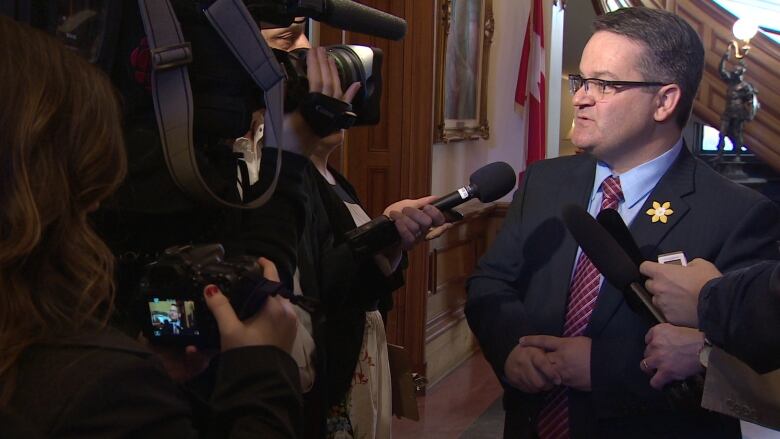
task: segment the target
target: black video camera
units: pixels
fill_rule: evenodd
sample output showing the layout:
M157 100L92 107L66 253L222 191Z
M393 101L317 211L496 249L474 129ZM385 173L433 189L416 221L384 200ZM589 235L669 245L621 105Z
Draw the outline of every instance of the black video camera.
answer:
M380 121L381 77L383 54L380 48L356 45L334 45L325 48L329 56L333 58L337 67L341 88L345 91L354 82L360 83L360 88L352 103L352 110L356 116L353 125L371 125L376 124ZM287 52L279 50L274 50L277 59L283 67L287 77L285 103L285 112L291 112L297 110L308 97L309 91L309 84L306 74L306 55L309 50L304 48Z
M168 248L156 261L148 264L140 285L141 313L145 322L143 329L144 334L152 343L169 345L215 347L219 346L219 335L216 321L206 305L203 293L205 285L215 284L229 300L239 319L243 320L252 316L263 307L269 295L278 295L287 298L305 308L310 309L301 296L296 296L280 283L266 279L253 257L245 256L224 259L224 248L220 244L192 245Z

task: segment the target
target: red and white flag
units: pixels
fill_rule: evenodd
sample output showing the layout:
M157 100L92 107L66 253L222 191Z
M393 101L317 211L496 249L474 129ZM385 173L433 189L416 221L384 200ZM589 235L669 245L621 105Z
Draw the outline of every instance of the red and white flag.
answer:
M515 102L522 107L526 107L527 135L527 147L526 166L535 161L545 158L546 145L545 94L546 90L545 81L545 59L543 21L543 0L534 0L525 35L516 89Z

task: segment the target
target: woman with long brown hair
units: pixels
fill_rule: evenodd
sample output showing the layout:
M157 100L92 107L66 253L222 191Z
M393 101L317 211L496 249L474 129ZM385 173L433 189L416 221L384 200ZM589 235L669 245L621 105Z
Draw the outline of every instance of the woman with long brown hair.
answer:
M168 378L156 357L140 345L107 327L113 304L113 255L90 226L88 215L118 186L126 171L120 111L113 87L101 72L45 34L0 15L0 199L0 420L0 437L34 434L61 437L193 437L205 431L217 436L289 437L296 434L301 406L296 365L288 354L295 335L296 321L290 303L274 296L257 315L241 323L236 317L226 298L213 285L205 289L205 299L220 326L222 353L218 359L216 382L208 411L195 410L187 396ZM274 277L274 266L262 262L267 277Z

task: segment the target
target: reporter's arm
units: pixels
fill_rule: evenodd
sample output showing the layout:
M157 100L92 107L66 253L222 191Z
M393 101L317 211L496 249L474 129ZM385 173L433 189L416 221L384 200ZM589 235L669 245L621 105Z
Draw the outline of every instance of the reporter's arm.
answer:
M780 263L773 261L766 261L734 272L726 273L723 277L709 281L701 291L698 309L700 327L712 344L719 347L743 361L760 373L780 368L780 358L777 354L780 350Z

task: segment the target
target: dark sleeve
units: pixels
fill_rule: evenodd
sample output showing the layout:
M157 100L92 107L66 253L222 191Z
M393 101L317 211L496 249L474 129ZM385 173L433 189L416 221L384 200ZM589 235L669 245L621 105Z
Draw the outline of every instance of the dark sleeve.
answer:
M700 292L698 312L700 328L711 342L743 361L760 373L764 373L780 368L780 263L773 261L767 261L739 270L727 273L722 277L708 282Z
M339 309L348 306L352 307L357 306L364 309L376 307L377 301L384 299L404 284L403 273L404 263L400 264L390 276L384 275L372 256L357 257L347 243L342 243L334 246L326 245L320 261L320 270L321 292L325 297L324 303L331 309Z
M752 207L745 212L736 223L731 226L731 231L726 238L715 259L711 261L722 272L726 272L751 265L766 260L780 260L780 253L778 249L778 239L780 239L780 209L776 204L762 196L757 202L753 203Z
M297 247L307 220L307 213L311 190L307 170L311 163L306 157L284 151L282 157L282 166L275 192L269 201L261 207L244 212L237 233L237 237L232 247L238 249L242 253L259 257L263 256L274 262L284 283L292 288L292 277L297 261ZM263 152L263 161L261 167L261 181L253 188L256 196L266 189L275 169L276 149L266 147Z
M289 356L272 347L251 347L227 352L220 359L217 388L212 398L213 409L205 419L195 419L189 398L167 375L158 362L149 358L123 355L102 359L100 368L94 372L94 379L85 382L79 393L63 411L60 424L53 436L65 438L106 438L117 437L172 438L221 437L240 438L285 438L298 437L297 428L301 421L301 399L296 366ZM195 424L202 426L211 425L208 431L199 431Z
M378 301L386 298L404 283L403 270L406 265L402 262L391 275L386 276L378 266L373 256L357 254L347 242L346 234L355 227L352 217L337 194L326 184L317 172L317 198L311 202L314 208L313 223L311 230L313 240L317 249L316 261L318 284L321 296L328 309L338 311L346 308L363 310L375 308ZM357 201L357 196L347 180L338 177L342 187Z
M523 252L517 250L523 247L524 239L522 225L523 208L525 201L526 188L534 170L533 165L527 169L520 187L515 194L500 232L486 253L480 260L474 273L467 282L467 300L465 306L465 313L470 327L478 339L484 353L499 377L504 376L504 365L509 354L516 346L520 337L526 334L525 316L526 312L518 282L524 263Z
M280 349L273 347L249 347L227 351L221 355L216 384L211 400L215 424L212 437L251 438L293 438L301 436L303 423L303 403L297 366L292 358Z
M85 379L83 385L62 412L60 424L51 432L53 436L65 438L155 437L174 437L191 438L199 436L192 423L192 413L190 405L185 395L166 374L159 362L147 357L123 354L106 356L100 358L100 367Z

